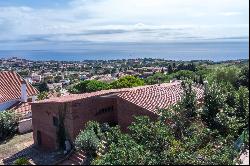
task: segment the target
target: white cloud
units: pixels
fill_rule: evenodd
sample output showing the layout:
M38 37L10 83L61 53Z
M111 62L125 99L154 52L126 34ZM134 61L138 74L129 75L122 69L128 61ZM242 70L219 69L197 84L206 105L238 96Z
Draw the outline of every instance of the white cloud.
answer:
M226 16L235 16L243 14L240 12L224 12L222 13L221 14L221 15Z
M67 7L62 8L34 9L31 7L20 6L12 7L0 7L0 38L3 40L12 40L44 35L46 40L67 41L99 41L103 42L108 41L160 41L179 40L189 38L215 38L237 36L249 36L248 26L249 27L249 0L154 0L71 0Z

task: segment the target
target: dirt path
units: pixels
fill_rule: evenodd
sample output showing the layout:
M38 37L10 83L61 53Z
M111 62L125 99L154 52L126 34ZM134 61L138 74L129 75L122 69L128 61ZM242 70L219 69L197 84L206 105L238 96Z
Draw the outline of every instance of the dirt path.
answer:
M28 134L21 135L17 135L12 138L1 144L0 145L0 164L2 164L2 161L3 159L13 155L26 148L31 146L34 142L33 141L33 134L31 133L26 133Z
M36 165L49 165L54 163L60 159L65 156L60 152L44 152L37 149L34 144L33 138L33 134L32 132L27 134L21 135L17 135L3 143L0 144L0 165L10 165L17 159L21 157L24 157L28 159L31 164Z

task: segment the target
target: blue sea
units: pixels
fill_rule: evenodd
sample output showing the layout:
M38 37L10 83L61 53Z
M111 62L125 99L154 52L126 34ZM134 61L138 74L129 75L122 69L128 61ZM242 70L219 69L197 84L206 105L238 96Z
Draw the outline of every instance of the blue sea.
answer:
M146 58L157 58L169 60L181 60L185 61L194 60L204 60L221 61L230 60L245 59L249 59L249 42L248 41L244 42L211 42L177 43L83 43L82 45L78 45L74 47L61 44L62 45L57 45L53 48L46 49L20 50L0 50L0 58L4 58L15 57L23 58L31 60L48 60L71 61L94 60L104 60L123 59Z

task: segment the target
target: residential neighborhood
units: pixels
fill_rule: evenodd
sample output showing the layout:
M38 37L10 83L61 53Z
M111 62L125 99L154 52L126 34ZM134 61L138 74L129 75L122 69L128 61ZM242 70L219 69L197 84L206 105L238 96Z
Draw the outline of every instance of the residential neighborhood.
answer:
M0 165L196 165L249 165L249 20L249 0L0 0Z
M57 78L57 72L50 73L47 71L43 73L29 69L25 77L20 76L26 69L25 67L17 72L4 69L0 73L0 84L1 100L0 107L2 112L8 112L14 115L17 122L17 135L12 139L20 141L26 145L23 152L16 152L18 156L12 156L1 158L2 164L10 164L23 157L27 158L30 164L59 164L65 165L69 164L78 165L84 163L87 158L87 152L83 150L78 150L76 141L81 133L86 129L89 122L94 122L107 125L111 127L119 126L122 133L130 133L130 125L134 123L136 117L144 116L148 117L153 121L157 121L162 115L161 110L173 109L172 107L184 101L183 95L187 93L188 85L184 86L187 80L191 81L191 90L195 95L195 110L202 111L206 102L206 94L209 89L209 83L196 75L198 68L202 66L203 70L212 66L221 65L235 66L236 65L245 65L245 61L213 63L201 61L199 62L175 62L167 63L165 68L161 63L154 67L146 67L136 68L114 74L101 75L95 74L90 74L85 71L85 75L80 77L79 75L73 79ZM43 156L50 156L50 160L45 161L41 159L39 154L43 154ZM23 63L23 60L15 60L18 66ZM241 159L246 160L245 153L242 153ZM167 126L173 123L170 119L166 123ZM95 89L87 89L90 86L96 85ZM65 68L64 73L68 73L69 69ZM158 60L152 60L151 65L152 65ZM136 66L140 60L136 60L135 62ZM152 74L146 75L150 70ZM125 85L122 81L128 81ZM22 141L22 137L27 138ZM76 70L74 74L78 74Z

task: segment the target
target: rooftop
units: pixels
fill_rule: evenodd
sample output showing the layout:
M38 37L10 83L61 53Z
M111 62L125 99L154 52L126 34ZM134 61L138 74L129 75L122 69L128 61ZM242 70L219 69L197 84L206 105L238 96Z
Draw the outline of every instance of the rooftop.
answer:
M65 96L59 97L55 97L48 99L40 101L34 102L37 103L59 103L70 102L89 98L94 97L111 95L115 95L121 98L153 112L158 108L165 108L180 101L183 91L182 87L180 82L173 82L175 83L170 83L158 85L140 86L141 87L128 88L118 89L104 90L96 92L80 94L73 94ZM194 85L193 88L196 91L198 99L202 98L204 91L203 87L200 85Z
M15 72L9 71L3 71L5 72L0 72L0 103L9 101L10 100L20 99L21 97L21 88L22 82L25 82L27 86L27 94L28 96L32 96L38 94L38 90L35 88L29 83L23 79L20 75Z
M135 104L152 112L154 112L158 109L161 109L169 107L171 105L177 104L177 102L181 100L183 92L183 89L180 82L175 82L173 83L163 84L159 85L155 85L148 87L143 88L129 91L118 94L119 97L134 104ZM195 85L194 84L193 89L196 93L196 95L197 99L203 98L204 90L203 86L199 85Z
M119 93L133 90L147 87L148 86L144 86L142 87L128 88L118 89L104 90L90 93L76 94L72 94L64 96L58 97L52 97L52 98L39 101L33 103L59 103L70 102L74 101L88 98L93 97L103 96L106 95L115 94Z

